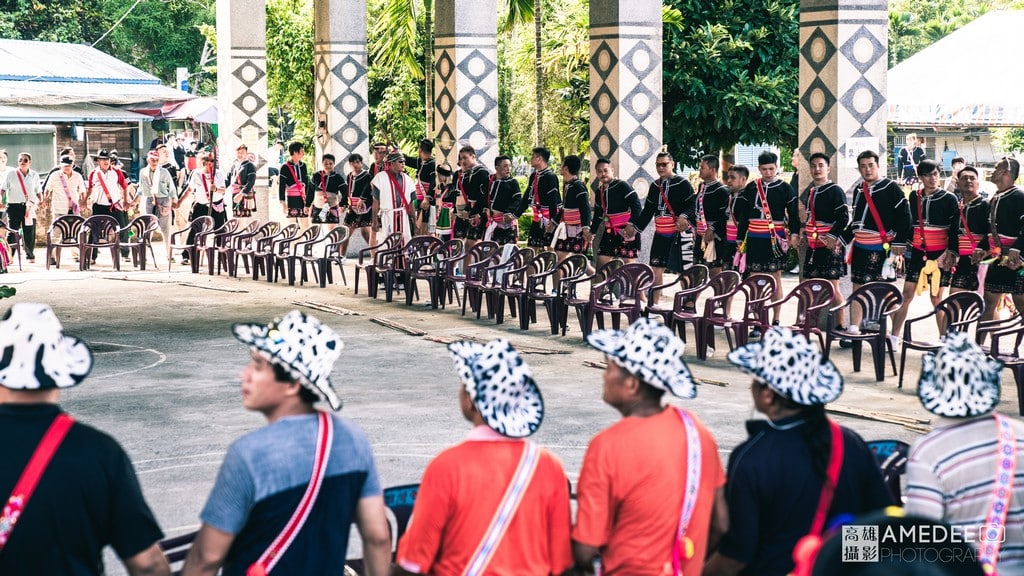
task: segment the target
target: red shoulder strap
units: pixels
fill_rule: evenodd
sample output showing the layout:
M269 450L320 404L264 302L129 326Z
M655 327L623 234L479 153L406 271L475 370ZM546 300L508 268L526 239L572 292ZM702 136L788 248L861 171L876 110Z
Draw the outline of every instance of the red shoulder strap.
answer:
M19 518L26 507L43 474L56 451L61 444L74 421L71 417L61 412L50 425L18 480L4 507L0 521L0 551L4 547Z
M820 535L824 527L827 513L831 503L838 480L844 456L844 441L841 428L835 421L828 419L831 434L830 455L826 472L826 478L822 490L810 533L814 535Z
M870 211L878 229L879 236L880 236L884 245L888 244L888 234L884 227L879 213L874 203L870 192L870 188L866 182L863 182L863 192L867 206Z

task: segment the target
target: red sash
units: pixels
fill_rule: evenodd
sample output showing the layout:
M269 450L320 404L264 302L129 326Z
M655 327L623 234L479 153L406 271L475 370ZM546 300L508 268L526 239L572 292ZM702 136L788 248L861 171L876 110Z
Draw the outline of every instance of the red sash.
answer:
M26 507L49 463L64 439L74 421L72 417L60 412L50 425L22 473L6 503L0 516L0 551L5 546L18 520Z
M581 212L579 209L563 209L562 221L568 226L570 225L577 226L582 225Z
M670 215L668 216L655 216L655 230L656 234L664 236L671 236L677 231L676 222L677 218L667 196L667 186L668 180L664 179L659 187L661 199ZM698 229L702 219L700 214L703 210L702 205L702 196L698 196L701 206L698 216ZM699 228L698 232L703 233Z
M821 535L838 480L844 455L844 443L842 431L838 424L830 419L828 421L831 432L830 455L826 472L826 478L822 488L817 507L810 531L798 541L793 552L793 558L796 565L792 576L810 576L812 572L814 561L822 543Z
M980 238L970 232L966 219L964 206L960 203L959 208L960 219L963 227L963 231L958 237L958 253L962 256L971 256L977 248Z
M804 234L808 242L808 247L814 249L826 247L820 236L827 234L831 231L832 225L819 225L816 219L815 208L815 198L817 191L817 187L812 187L809 192L808 205L808 224L806 225Z
M26 204L28 202L27 191L24 181L23 177L19 169L16 169L15 171L19 181L20 186L23 192L23 196Z
M105 183L105 179L103 174L101 173L98 179L104 192L111 210L114 211L120 211L121 207L116 203L112 199L111 195ZM96 173L94 172L90 174L90 189L91 187L91 181L92 175Z
M306 521L317 497L325 475L330 456L330 450L333 443L334 421L326 412L318 411L318 430L311 478L304 494L293 514L283 529L254 564L249 566L246 572L247 576L264 576L270 572L285 553Z
M294 164L290 162L286 163L293 177L293 184L286 188L286 195L290 197L303 197L305 194L305 190L303 185L299 178Z
M917 208L918 226L914 231L912 241L912 245L917 249L927 252L932 251L945 250L948 245L948 230L932 227L926 227L924 222L923 205L923 191L919 191Z
M867 206L872 215L878 229L877 234L880 240L879 244L881 244L883 251L888 251L890 239L871 196L870 189L866 181L863 184L863 192ZM855 235L855 242L861 243L857 242Z
M550 211L543 208L542 205L542 201L539 192L539 171L535 171L534 174L533 184L534 198L533 222L540 222L542 216L545 218L550 218Z
M704 182L700 182L699 191L697 197L697 213L696 217L697 221L695 226L697 233L703 235L707 229L707 224L703 204L706 185ZM667 199L666 200L666 204L668 204Z

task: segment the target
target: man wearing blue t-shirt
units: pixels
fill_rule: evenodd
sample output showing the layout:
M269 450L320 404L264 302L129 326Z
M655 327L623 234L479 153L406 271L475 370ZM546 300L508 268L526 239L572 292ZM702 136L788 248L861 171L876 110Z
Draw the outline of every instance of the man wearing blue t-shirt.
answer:
M344 570L350 526L354 520L362 538L366 575L384 576L390 567L391 539L382 493L369 442L362 431L350 421L316 410L313 404L322 399L335 411L342 406L330 383L329 374L344 344L332 329L296 310L268 325L235 324L234 336L251 348L251 360L241 373L243 404L247 409L263 413L269 425L239 438L230 446L206 505L200 515L203 523L183 569L186 575L216 574L222 566L224 576L246 574L251 567L258 573L309 574L341 574Z

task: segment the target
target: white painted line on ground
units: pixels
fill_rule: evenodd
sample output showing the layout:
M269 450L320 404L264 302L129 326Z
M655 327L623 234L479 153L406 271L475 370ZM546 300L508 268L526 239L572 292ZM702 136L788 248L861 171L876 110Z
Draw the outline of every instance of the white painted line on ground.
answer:
M93 344L101 345L118 346L124 348L130 348L138 351L154 353L158 358L156 362L142 367L134 369L111 374L90 377L93 380L99 380L131 374L155 367L166 362L167 358L166 354L154 349L130 345L116 343L102 342L93 342Z

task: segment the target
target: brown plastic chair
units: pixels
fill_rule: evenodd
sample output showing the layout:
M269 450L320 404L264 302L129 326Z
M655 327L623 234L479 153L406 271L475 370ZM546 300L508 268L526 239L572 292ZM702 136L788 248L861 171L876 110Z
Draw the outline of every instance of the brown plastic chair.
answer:
M462 279L462 313L463 317L469 304L471 311L479 311L481 301L474 296L480 293L476 290L487 280L487 268L497 263L501 255L501 247L493 241L484 241L476 244L467 254L464 264L464 275ZM470 255L476 255L475 261L470 261ZM485 244L485 248L480 247Z
M46 269L50 268L51 259L55 261L55 267L59 269L62 248L79 248L79 234L84 218L78 215L62 215L53 221L46 233Z
M977 326L984 311L984 300L978 293L965 291L951 294L937 304L932 311L922 316L904 321L902 336L898 387L902 389L904 377L907 349L928 352L938 350L941 346L941 342L932 342L913 339L912 331L913 325L923 320L933 317L940 311L945 314L945 334L970 331L971 326Z
M763 331L768 329L770 304L775 297L778 287L775 278L769 274L754 273L743 280L734 292L714 296L705 300L705 311L702 326L704 333L698 348L698 359L707 359L707 350L714 347L714 328L718 326L723 328L730 349L747 344L750 330L755 327ZM731 317L730 302L736 293L742 293L744 297L743 310L738 318Z
M229 266L229 276L238 277L238 259L241 258L246 271L246 275L250 275L250 260L252 260L254 269L256 265L254 254L258 251L261 242L274 237L282 231L279 223L271 221L259 226L254 232L235 236L230 243L227 254Z
M673 318L674 306L664 306L654 300L654 294L671 288L678 285L681 293L694 295L689 302L684 303L684 307L688 304L695 309L696 294L700 293L708 284L709 270L705 265L697 264L689 267L671 281L651 288L647 296L647 304L644 310L644 316L655 314L661 317L664 324L670 329L674 328ZM688 297L683 295L684 301Z
M365 276L367 283L367 293L369 297L375 298L377 293L377 285L378 281L377 266L378 262L375 254L380 251L390 251L401 245L403 236L399 233L394 233L389 235L381 242L376 245L365 248L359 251L358 258L355 268L355 288L354 293L358 295L361 271Z
M251 221L245 226L240 228L240 220L228 220L219 230L215 232L212 244L207 247L208 274L213 276L216 264L216 274L220 275L222 269L228 271L230 276L230 264L228 258L228 253L231 248L234 238L251 233L259 227L259 223L256 219ZM233 225L229 225L232 221L237 222Z
M686 342L686 324L693 324L695 346L698 356L705 354L703 322L704 316L708 309L707 304L702 312L697 312L696 305L697 298L703 290L711 289L711 298L735 295L742 280L738 271L726 270L711 278L707 284L695 287L686 291L681 291L676 294L673 311L673 325L682 340ZM724 306L728 304L729 298L720 298L714 301L716 306ZM687 303L693 303L693 308L688 308Z
M290 286L295 284L295 264L301 252L301 244L309 242L314 243L318 241L320 233L320 225L314 224L293 237L285 237L277 239L273 244L273 253L272 260L268 258L268 267L270 271L267 276L267 281L276 283L281 276L285 276Z
M503 278L501 287L495 297L495 302L497 306L497 324L503 323L504 317L504 303L506 299L514 316L518 313L520 324L520 329L528 331L530 322L536 322L536 306L529 307L529 291L538 285L536 281L538 277L545 278L553 273L558 263L558 257L554 252L546 251L537 254L523 266L508 271Z
M270 236L265 237L256 241L254 249L251 255L253 260L252 277L253 280L258 280L261 270L264 275L271 277L274 271L273 266L275 255L274 249L277 242L283 238L293 238L300 233L300 228L298 223L292 223L282 228L276 233Z
M114 216L104 215L93 215L83 221L78 237L79 247L79 270L86 270L90 268L91 258L93 250L110 249L114 269L120 272L120 260L119 256L120 246L120 224Z
M439 307L444 309L448 303L458 299L458 293L455 287L454 280L449 283L449 278L455 278L455 273L458 263L466 257L465 244L464 239L451 239L446 242L440 251L441 255L438 262L438 275L430 289L436 290L432 299L436 297Z
M829 320L823 355L825 360L829 358L832 341L838 338L852 341L853 368L854 372L860 372L862 348L864 341L871 346L876 381L883 381L885 377L885 355L888 351L894 375L897 374L894 351L887 334L889 317L899 309L903 302L902 292L893 285L886 282L872 282L862 286L853 292L846 302L829 310ZM838 312L854 305L859 306L862 311L862 319L858 333L837 329L835 319Z
M782 299L772 304L772 308L781 306L794 298L797 302L797 312L795 322L787 327L802 334L810 341L811 334L815 334L819 341L820 349L824 350L825 346L824 335L820 327L822 313L832 306L835 296L834 287L830 281L822 279L809 279L800 283Z
M629 263L613 271L605 281L594 285L590 294L589 303L585 309L586 313L585 323L581 325L584 337L590 334L595 318L599 329L604 329L604 313L610 313L612 318L612 328L620 329L620 316L625 315L630 325L642 315L643 307L641 296L653 286L654 273L650 266L640 263Z
M1017 390L1019 415L1024 416L1024 358L1020 354L1020 348L1024 338L1024 316L1018 314L1008 319L982 322L977 331L977 338L981 340L988 336L992 342L987 350L989 356L1002 362L1005 368L1009 368L1013 374ZM1008 341L1010 345L1003 345Z
M585 318L585 310L589 303L589 295L583 296L578 292L579 286L585 282L589 282L592 290L596 284L604 282L611 273L624 265L623 260L615 258L606 263L590 275L582 275L565 283L566 291L563 297L561 315L562 335L566 335L567 327L568 311L571 306L575 310L582 331Z
M333 283L332 265L338 266L344 284L347 285L344 267L344 259L340 252L341 245L348 240L350 232L347 227L335 227L319 242L303 244L302 253L299 258L301 265L301 283L305 283L308 279L306 264L311 266L313 272L317 277L320 287L325 288L328 283ZM323 248L316 254L317 247Z
M214 222L212 217L208 216L199 216L188 223L186 227L171 234L169 240L171 251L179 250L183 250L188 253L190 265L193 273L198 273L199 265L199 261L200 247L204 245L206 236L213 230ZM183 244L179 243L182 237L187 238L190 232L194 232L192 244L187 243Z
M587 264L586 256L581 254L571 254L558 263L557 267L545 273L539 273L528 277L526 295L532 316L535 320L537 301L543 302L550 324L551 334L557 334L561 323L561 314L564 309L563 303L568 284L580 277L586 272ZM559 286L553 288L549 292L547 280L557 271L560 276Z
M118 231L120 236L123 232L129 240L121 241L120 248L129 248L133 265L144 272L146 268L146 251L148 247L155 267L159 270L156 261L155 252L152 245L152 235L159 230L159 219L153 214L144 214L135 218L125 227Z
M477 319L481 314L482 303L486 303L488 320L495 318L498 305L496 301L500 298L500 291L506 276L510 271L524 269L534 256L535 252L533 248L522 248L514 247L506 260L502 260L500 256L486 269L483 281L479 286L471 286L471 294L475 294ZM505 245L500 245L499 254L503 254ZM517 310L512 308L512 315L516 316ZM503 323L503 313L502 320L498 323Z
M411 306L414 296L419 297L417 281L422 279L428 281L428 290L431 295L431 306L436 309L436 302L431 284L437 275L440 251L444 245L443 241L433 236L415 236L403 247L403 272L406 296L406 305Z

